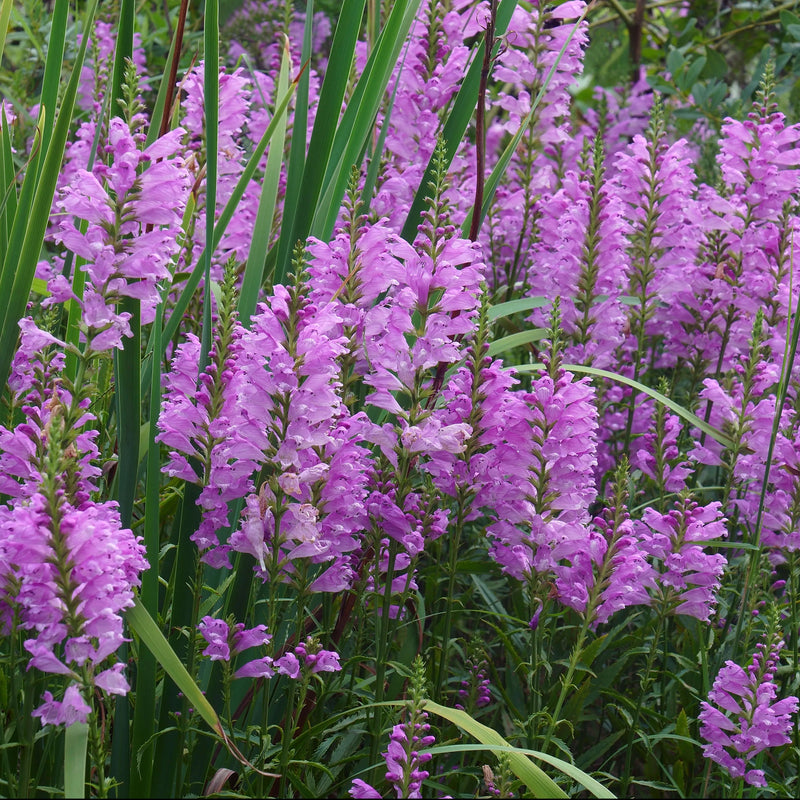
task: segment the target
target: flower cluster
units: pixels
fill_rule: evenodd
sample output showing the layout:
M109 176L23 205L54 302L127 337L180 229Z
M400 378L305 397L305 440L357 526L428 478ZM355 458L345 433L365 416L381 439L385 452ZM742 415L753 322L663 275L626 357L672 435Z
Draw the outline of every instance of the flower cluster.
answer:
M743 778L750 786L767 787L763 770L748 767L755 757L764 750L791 742L790 732L793 726L792 716L797 712L799 701L794 695L777 700L777 687L773 680L784 643L779 637L759 644L751 662L746 669L730 660L726 661L715 679L708 701L703 701L699 719L701 724L700 733L707 743L702 754L724 767L734 778Z

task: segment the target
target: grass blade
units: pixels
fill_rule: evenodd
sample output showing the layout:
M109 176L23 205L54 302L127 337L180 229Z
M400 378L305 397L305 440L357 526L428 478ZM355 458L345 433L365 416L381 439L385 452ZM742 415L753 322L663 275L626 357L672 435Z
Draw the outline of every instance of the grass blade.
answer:
M89 727L88 723L75 722L67 727L65 731L64 762L64 794L66 798L85 798L85 776L87 756Z
M488 317L491 322L523 311L528 311L549 305L551 301L549 298L541 296L534 296L515 299L490 306L488 313Z
M353 165L359 163L367 142L393 70L419 7L420 0L410 0L410 2L394 4L391 12L349 101L336 132L321 191L322 199L316 209L315 216L310 230L311 234L327 241L331 236ZM379 151L374 158L381 157Z
M276 278L286 274L295 242L307 238L318 203L321 189L330 158L345 92L349 79L366 0L344 0L336 26L327 67L320 92L316 116L299 191L303 203L298 203L292 215L284 214L284 223L278 249L278 263L276 267Z
M537 758L555 767L574 780L579 783L596 797L606 800L614 800L615 795L595 779L577 767L557 757L549 755L540 751L513 747L505 747L493 745L445 745L428 748L423 752L434 754L441 753L481 751L490 751L494 753L508 752Z
M0 3L0 62L2 59L6 36L7 34L12 7L12 0L3 0Z
M309 84L309 71L304 69L297 88L297 98L294 111L286 186L283 208L283 220L290 220L294 218L300 197L300 188L306 160ZM290 237L282 234L276 247L271 250L268 259L272 273L272 283L283 283L285 279L285 266L289 261L288 254L294 245ZM301 59L302 63L307 64L311 56L314 5L312 0L307 0L303 44Z
M157 424L161 408L160 361L156 359L151 370L149 436L147 458L144 539L149 567L143 574L140 595L143 608L154 618L158 612L158 581L160 532L159 505L161 476L160 449L154 439L158 432ZM156 657L149 649L139 651L136 675L136 704L134 714L130 752L131 756L130 793L132 797L149 797L151 790L153 757L142 757L142 750L155 732L156 690ZM153 352L160 353L160 333L163 321L163 305L159 305L152 328L154 337Z
M527 344L544 339L548 334L548 330L543 328L534 328L514 333L491 342L487 352L487 356L494 356Z
M464 711L449 708L427 700L424 709L451 722L485 745L495 748L500 748L509 753L509 762L512 770L518 778L522 780L533 797L540 798L564 798L568 797L554 781L517 748L512 747L499 733L477 721ZM402 707L404 703L396 703Z
M56 0L51 21L49 40L40 100L41 105L48 110L48 115L41 132L42 152L47 152L52 135L59 90L62 84L61 79L61 72L63 67L65 43L69 10L69 0ZM92 26L86 26L84 30L84 38L88 37ZM39 162L39 171L43 168L42 162Z
M239 318L243 325L249 328L249 321L256 308L259 292L263 283L270 238L277 200L287 124L287 114L281 114L272 137L269 142L269 149L264 177L251 244L238 303ZM288 38L284 36L283 53L275 97L285 96L288 89L291 61Z
M691 425L696 427L726 448L733 448L733 441L725 434L698 417L693 413L671 399L656 390L630 378L610 371L581 365L563 364L563 368L568 371L606 378L631 387L638 391L648 395L658 402L664 405ZM514 369L519 372L543 371L546 367L540 363L515 366Z
M133 605L126 613L126 618L130 626L155 657L170 677L180 689L190 703L214 732L224 739L226 738L218 716L205 697L153 619L137 597Z

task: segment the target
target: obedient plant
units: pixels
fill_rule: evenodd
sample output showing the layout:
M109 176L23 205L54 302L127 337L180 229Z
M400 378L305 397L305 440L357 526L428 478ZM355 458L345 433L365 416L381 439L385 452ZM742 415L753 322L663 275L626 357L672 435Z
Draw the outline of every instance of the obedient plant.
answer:
M92 795L391 796L547 796L610 792L735 796L746 784L789 796L796 781L800 482L796 246L800 125L775 100L775 66L766 67L751 111L675 134L695 109L651 92L644 66L627 87L579 88L595 10L580 0L552 3L474 2L342 3L338 21L273 0L243 3L217 31L216 3L169 18L186 51L156 74L152 13L124 0L91 25L89 57L74 84L79 106L52 197L37 197L45 240L23 242L31 272L0 261L0 295L32 292L23 318L0 319L16 336L0 419L0 755L2 791L10 795L90 791ZM0 97L0 241L14 254L26 236L49 107L32 142L22 124L35 103ZM316 235L286 242L293 215L307 216ZM716 152L717 175L699 162L699 142ZM143 403L131 412L122 394L135 390ZM471 753L473 737L498 756Z

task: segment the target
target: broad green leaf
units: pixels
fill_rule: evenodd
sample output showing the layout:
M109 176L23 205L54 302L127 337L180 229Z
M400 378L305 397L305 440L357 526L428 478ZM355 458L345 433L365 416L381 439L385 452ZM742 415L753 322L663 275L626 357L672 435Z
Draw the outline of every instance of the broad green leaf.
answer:
M492 321L505 317L513 315L517 313L547 306L551 301L549 298L541 296L534 296L515 299L490 306L488 312L488 318Z
M218 716L194 681L181 660L174 651L156 623L144 607L140 599L135 597L133 606L127 610L125 616L130 626L155 657L175 684L179 687L190 703L214 732L222 738L226 738Z
M543 328L534 328L514 333L496 340L492 341L487 351L488 356L494 356L508 351L520 346L544 339L548 334L548 330Z
M85 798L85 777L87 757L89 727L88 723L76 722L66 727L64 747L64 794L66 798Z
M641 383L620 374L601 369L581 365L563 364L564 370L606 378L629 386L651 397L666 406L676 414L727 448L733 448L733 442L729 437L677 403L656 390ZM544 364L536 364L520 365L513 368L521 372L541 371L545 369Z
M555 767L569 777L579 783L596 797L608 800L613 800L616 796L595 779L579 768L557 757L535 750L507 746L487 745L483 746L467 745L444 745L428 748L423 751L431 754L455 752L482 751L490 751L494 753L513 753L537 758ZM430 704L426 702L425 708L428 709ZM566 797L566 793L558 796Z
M567 798L566 793L540 768L531 762L527 756L534 751L522 751L511 746L499 733L477 721L464 711L449 708L427 700L424 709L448 720L472 736L490 749L501 748L504 752L508 752L510 766L515 775L524 783L530 793L537 798Z

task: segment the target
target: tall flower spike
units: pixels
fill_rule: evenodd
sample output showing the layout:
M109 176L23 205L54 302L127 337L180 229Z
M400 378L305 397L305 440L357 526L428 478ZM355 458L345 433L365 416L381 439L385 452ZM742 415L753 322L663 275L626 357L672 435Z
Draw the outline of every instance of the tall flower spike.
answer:
M708 700L701 703L702 709L699 715L700 735L707 743L703 749L703 755L719 764L735 778L743 778L748 785L767 787L763 769L748 768L755 757L765 749L790 744L793 724L792 716L798 711L798 697L790 696L777 700L778 688L774 680L781 650L786 645L776 631L759 644L750 664L746 670L728 659L715 679Z

